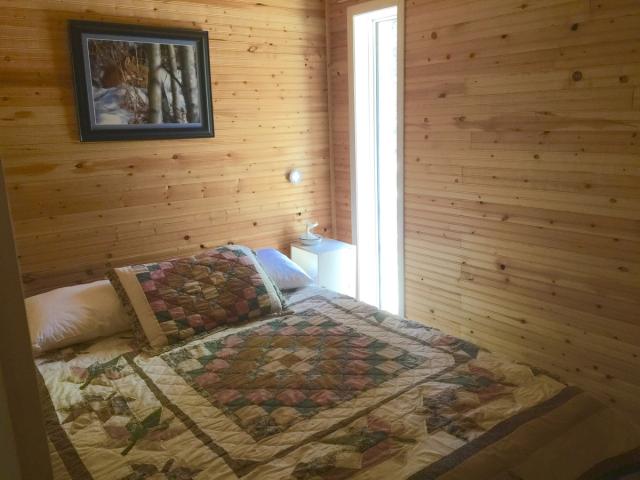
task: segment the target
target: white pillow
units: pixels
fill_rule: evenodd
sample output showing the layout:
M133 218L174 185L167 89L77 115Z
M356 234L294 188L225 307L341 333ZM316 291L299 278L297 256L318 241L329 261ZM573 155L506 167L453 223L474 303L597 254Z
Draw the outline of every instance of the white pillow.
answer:
M38 355L47 351L94 339L99 337L108 336L131 328L130 321L114 289L108 280L100 280L92 283L61 288L31 297L25 299L27 317L34 354Z
M282 290L286 290L304 287L312 284L313 281L304 270L279 251L271 248L258 250L257 249L256 254L258 259L269 276L278 287Z

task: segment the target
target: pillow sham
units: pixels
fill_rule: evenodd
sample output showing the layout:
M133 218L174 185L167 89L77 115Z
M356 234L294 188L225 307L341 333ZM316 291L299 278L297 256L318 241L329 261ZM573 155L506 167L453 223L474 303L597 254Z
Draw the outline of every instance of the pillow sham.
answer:
M177 344L197 335L219 328L283 311L284 302L280 292L261 267L254 254L249 248L237 245L229 245L212 249L196 255L159 262L128 266L111 270L107 274L131 318L139 341L154 349Z
M256 256L273 282L282 290L289 290L304 287L312 284L313 280L305 271L286 256L276 249L269 248L267 249L261 249L256 251Z
M33 352L37 355L52 350L110 335L130 329L131 324L118 296L107 279L86 284L60 288L41 294L26 298L25 305Z

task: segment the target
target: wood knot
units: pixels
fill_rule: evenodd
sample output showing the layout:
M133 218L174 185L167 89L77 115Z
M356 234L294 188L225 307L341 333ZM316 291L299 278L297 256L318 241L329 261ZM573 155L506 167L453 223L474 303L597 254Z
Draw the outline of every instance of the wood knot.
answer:
M578 71L574 71L572 75L572 76L573 81L581 81L583 77L583 76L582 72Z
M431 33L431 39L433 39L434 40L438 38L438 36L437 31L436 33L435 31Z

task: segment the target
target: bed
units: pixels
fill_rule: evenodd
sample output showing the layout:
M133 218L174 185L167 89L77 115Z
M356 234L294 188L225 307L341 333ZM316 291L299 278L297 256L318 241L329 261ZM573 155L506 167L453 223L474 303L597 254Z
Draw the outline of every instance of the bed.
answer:
M355 300L314 286L287 294L288 313L213 332L153 356L137 350L131 334L122 334L54 351L36 359L55 479L341 479L585 479L636 478L640 469L640 430L613 411L574 387L566 385L542 371L513 362L424 325L391 315Z

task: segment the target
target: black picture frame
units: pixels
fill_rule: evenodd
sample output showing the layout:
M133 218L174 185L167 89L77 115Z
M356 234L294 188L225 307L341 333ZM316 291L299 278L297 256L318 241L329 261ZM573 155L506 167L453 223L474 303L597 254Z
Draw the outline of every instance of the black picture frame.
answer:
M125 140L139 140L214 137L214 131L208 35L208 31L98 22L70 20L69 31L78 122L81 142ZM131 120L132 113L119 107L108 112L109 117L105 117L104 102L98 97L95 88L97 59L92 70L89 41L95 42L93 48L99 42L123 45L133 45L136 52L141 45L161 44L156 51L166 52L169 47L174 51L173 67L177 66L175 51L193 53L192 57L180 57L180 59L193 58L193 63L186 59L180 64L191 66L188 72L195 72L188 81L184 79L184 67L180 70L182 82L175 80L182 90L189 83L188 96L182 91L174 96L176 103L172 103L172 121L164 123L166 116L166 103L162 104L161 122L150 122L150 118L158 118L158 93L146 95L144 88L128 85L123 86L138 95L135 100L148 108ZM167 98L166 85L156 82L161 87L161 99L164 103ZM171 73L164 69L165 79L169 76L171 82L179 76L171 74L179 71L173 68ZM100 87L99 91L115 97L113 91ZM143 67L139 66L140 82L144 82ZM151 117L152 104L156 106L155 117ZM197 93L193 91L194 79L197 79ZM179 108L177 102L181 97L183 107ZM172 46L162 49L164 44ZM112 107L114 102L107 104ZM118 72L123 72L120 66Z

